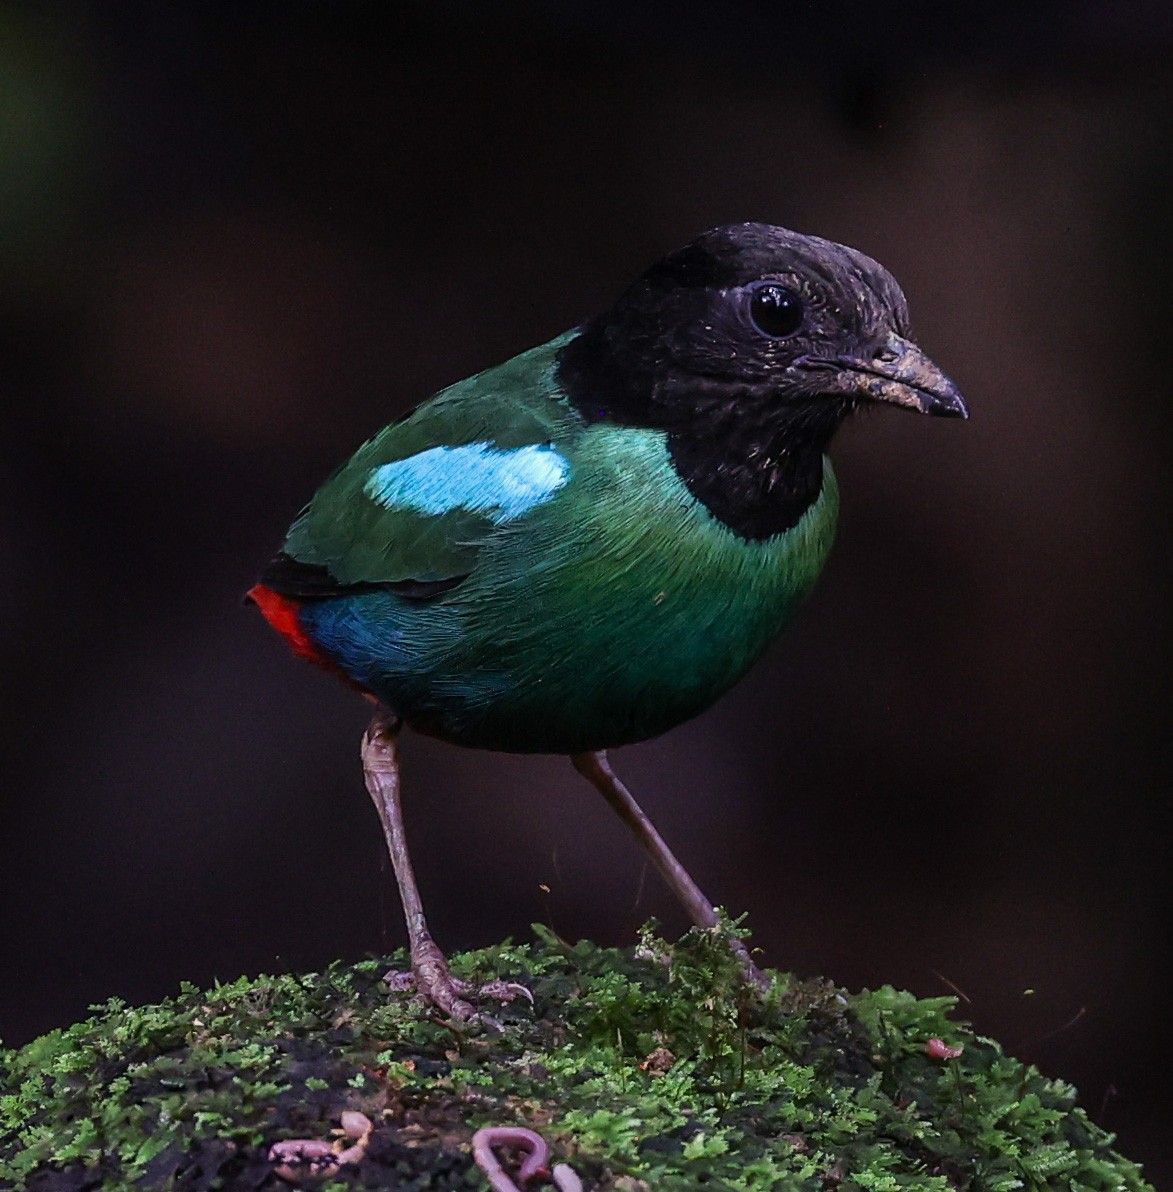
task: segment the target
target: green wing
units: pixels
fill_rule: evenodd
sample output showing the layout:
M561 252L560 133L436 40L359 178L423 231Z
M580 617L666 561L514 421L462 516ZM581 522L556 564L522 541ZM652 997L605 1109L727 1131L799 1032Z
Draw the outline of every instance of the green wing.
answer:
M324 484L290 530L282 553L296 563L326 573L338 588L415 581L426 584L467 576L473 570L482 542L495 528L545 500L570 479L565 451L581 431L581 423L559 391L556 378L557 353L573 332L568 334L446 389L370 440Z

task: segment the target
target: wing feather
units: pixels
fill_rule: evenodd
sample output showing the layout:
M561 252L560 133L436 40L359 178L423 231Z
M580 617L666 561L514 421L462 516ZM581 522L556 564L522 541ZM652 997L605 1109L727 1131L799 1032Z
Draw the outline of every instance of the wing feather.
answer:
M283 548L261 580L274 590L305 599L318 599L382 586L423 600L451 589L474 570L480 551L497 526L521 517L553 496L570 478L569 452L583 425L557 386L557 353L570 336L563 336L441 392L364 444L321 488L290 530Z

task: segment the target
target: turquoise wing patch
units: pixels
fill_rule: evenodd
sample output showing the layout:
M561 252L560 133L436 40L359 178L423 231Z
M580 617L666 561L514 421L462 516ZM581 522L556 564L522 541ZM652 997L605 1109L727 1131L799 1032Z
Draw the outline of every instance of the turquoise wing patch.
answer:
M561 337L441 392L369 441L323 485L287 536L283 552L299 562L325 567L340 584L446 580L471 574L484 543L497 528L517 520L553 498L570 482L574 443L584 427L559 390L556 378L556 353L568 337Z
M425 515L438 516L458 510L482 514L496 526L516 519L551 498L570 479L569 461L550 444L534 444L502 450L489 443L482 442L452 447L443 445L372 469L363 487L368 498L387 508L411 509Z

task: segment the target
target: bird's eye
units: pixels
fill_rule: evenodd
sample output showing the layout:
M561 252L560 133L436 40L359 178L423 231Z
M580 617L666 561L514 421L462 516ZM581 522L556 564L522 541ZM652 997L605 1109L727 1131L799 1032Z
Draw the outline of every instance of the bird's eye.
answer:
M795 292L776 282L765 282L757 284L751 291L749 311L753 322L759 331L773 338L780 338L793 334L801 326L803 318L803 308L801 300Z

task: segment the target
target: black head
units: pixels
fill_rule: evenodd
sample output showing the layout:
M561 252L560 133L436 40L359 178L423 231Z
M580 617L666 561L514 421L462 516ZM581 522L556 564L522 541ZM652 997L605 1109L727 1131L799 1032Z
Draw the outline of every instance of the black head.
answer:
M585 418L667 430L676 468L695 495L731 528L748 537L767 537L792 526L818 493L822 478L822 454L841 419L864 402L885 402L932 414L966 417L966 407L957 389L911 341L907 304L898 284L884 268L860 252L823 239L764 224L748 223L714 229L653 265L609 310L586 325L562 352L561 381Z

